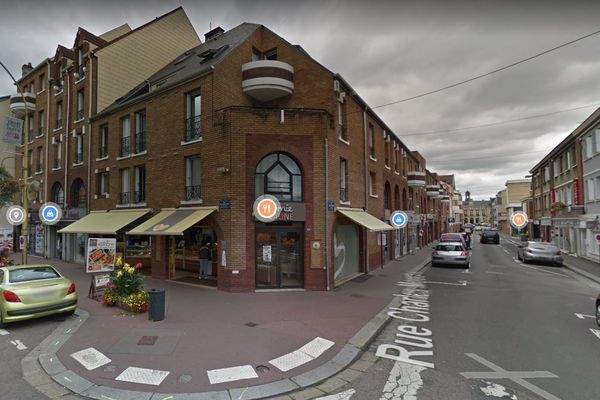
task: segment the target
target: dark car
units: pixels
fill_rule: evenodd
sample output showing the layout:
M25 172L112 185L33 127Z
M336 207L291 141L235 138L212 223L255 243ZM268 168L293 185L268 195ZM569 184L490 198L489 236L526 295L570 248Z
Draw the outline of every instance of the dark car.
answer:
M600 327L600 294L599 294L596 300L596 321L599 327Z
M498 244L500 243L500 239L499 234L497 231L492 231L488 230L482 232L480 238L480 243L491 243Z

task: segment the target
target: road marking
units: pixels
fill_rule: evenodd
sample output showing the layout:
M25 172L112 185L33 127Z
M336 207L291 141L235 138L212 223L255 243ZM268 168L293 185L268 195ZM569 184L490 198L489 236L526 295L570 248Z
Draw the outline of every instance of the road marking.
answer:
M600 330L592 329L590 329L591 332L600 339Z
M15 340L10 342L14 345L15 345L18 350L23 350L27 349L27 345L26 347L20 340Z
M459 373L464 377L468 379L509 379L522 386L541 397L547 400L561 400L559 398L524 380L524 379L541 378L558 378L558 376L547 371L508 371L485 359L473 353L465 353L467 356L493 370L493 372L471 372Z
M468 269L464 269L462 272L462 273L469 274L472 272Z
M458 283L443 282L431 281L426 281L423 283L430 284L441 284L446 285L461 286L465 286L470 282L462 280L457 282L460 282Z
M105 356L105 355L94 348L91 347L71 354L70 356L76 360L88 370L92 370L104 365L109 364L112 360Z
M409 400L416 399L417 391L423 387L423 380L419 374L427 368L401 362L396 362L391 370L387 381L384 387L380 400L387 400L391 399L398 400Z
M595 319L596 317L591 315L583 314L581 314L575 313L575 317L576 315L579 319L590 318Z
M163 371L143 368L133 367L129 367L119 375L116 380L136 383L152 385L159 386L165 378L169 375L170 371Z
M0 329L0 336L8 335L9 333L9 332L3 329Z
M517 400L517 397L507 392L505 387L501 385L489 382L486 381L487 387L480 387L480 390L487 396L499 397L501 398L506 396L512 400Z
M505 275L504 274L503 272L490 271L486 271L486 273L491 274Z
M269 363L284 372L285 372L316 359L328 349L334 345L334 342L318 337L310 342L298 349L275 359L269 361Z
M246 379L258 378L258 376L254 369L251 365L245 365L241 366L212 370L206 371L211 384L214 384L239 380Z
M523 264L525 263L517 262L523 267L524 267L536 270L541 272L545 272L546 273L560 276L570 278L570 276L568 275L555 272L546 270L541 268L535 267L529 265Z
M316 399L317 400L348 400L357 392L353 389L349 389L349 390L339 393L332 395L327 396Z

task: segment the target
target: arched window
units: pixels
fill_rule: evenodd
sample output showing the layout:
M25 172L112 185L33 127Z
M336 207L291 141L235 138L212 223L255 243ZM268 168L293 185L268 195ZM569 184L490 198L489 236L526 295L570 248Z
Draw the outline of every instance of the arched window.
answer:
M395 186L394 195L394 209L397 210L402 210L400 203L400 193L398 185Z
M266 156L258 163L255 173L255 191L257 197L264 194L269 194L274 196L283 201L301 202L303 198L302 187L302 173L297 163L288 155L281 153L273 153Z
M71 189L71 195L72 197L71 202L71 206L76 207L85 207L86 203L86 190L83 181L77 177L73 182Z
M64 206L64 192L62 187L60 183L56 182L53 186L51 191L52 197L52 201L59 205Z
M390 210L391 208L391 190L389 182L386 181L384 187L384 207L386 210Z

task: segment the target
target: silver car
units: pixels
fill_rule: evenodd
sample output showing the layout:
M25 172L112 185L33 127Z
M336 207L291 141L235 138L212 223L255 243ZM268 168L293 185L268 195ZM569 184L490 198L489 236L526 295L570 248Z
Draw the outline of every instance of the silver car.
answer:
M470 253L462 242L441 242L434 246L433 249L431 259L431 266L434 267L441 265L457 265L466 268L470 268Z
M517 258L525 263L532 262L552 263L562 267L563 263L563 258L560 249L551 243L529 241L518 246L517 251Z

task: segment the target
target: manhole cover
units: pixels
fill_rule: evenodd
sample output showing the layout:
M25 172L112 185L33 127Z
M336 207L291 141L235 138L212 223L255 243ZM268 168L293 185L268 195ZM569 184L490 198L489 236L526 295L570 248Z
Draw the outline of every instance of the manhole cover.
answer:
M268 366L262 365L260 365L255 368L257 372L262 373L266 373L270 371L270 368Z
M187 383L191 382L192 378L191 376L187 375L183 375L179 377L178 380L179 383Z
M154 345L158 337L159 336L142 336L140 340L139 340L137 344L140 345L147 345L151 346Z
M243 325L250 327L254 327L258 325L258 324L251 322L250 322Z

